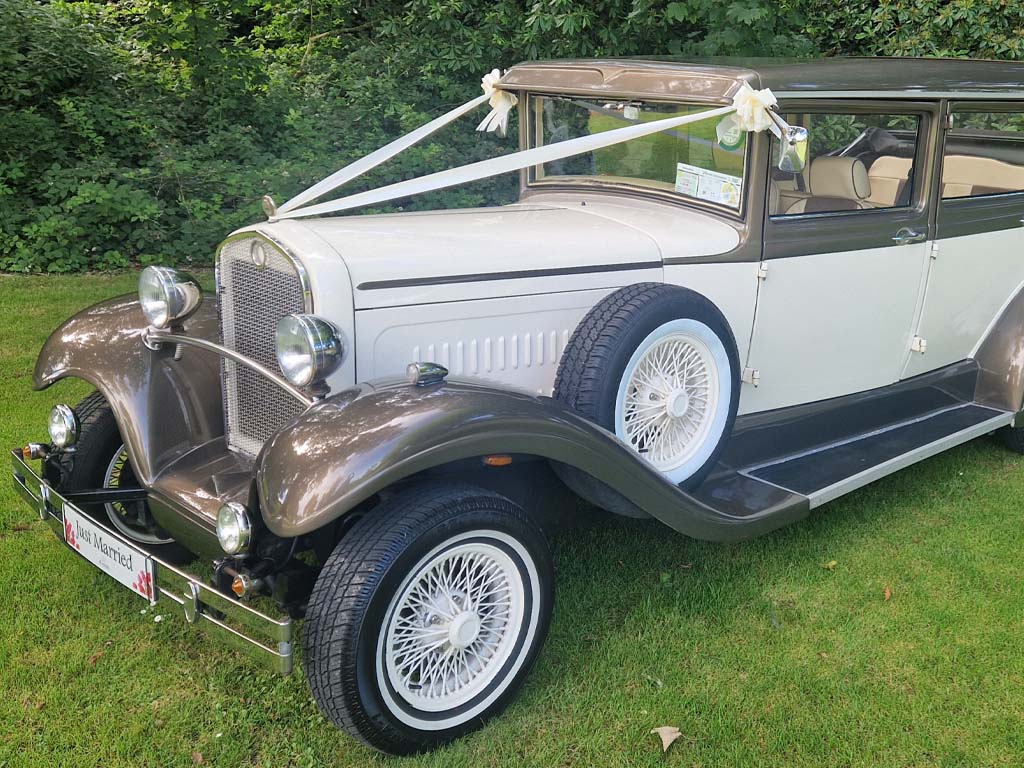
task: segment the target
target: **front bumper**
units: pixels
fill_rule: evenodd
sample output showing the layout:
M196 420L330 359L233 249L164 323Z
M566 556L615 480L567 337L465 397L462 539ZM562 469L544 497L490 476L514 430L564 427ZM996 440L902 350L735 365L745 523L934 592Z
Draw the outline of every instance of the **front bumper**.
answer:
M292 624L290 618L274 619L238 600L232 598L173 566L152 556L155 586L153 602L173 603L181 608L187 623L206 628L235 643L284 675L292 671ZM14 484L23 498L37 513L40 519L48 523L60 540L64 541L64 508L69 507L78 512L82 512L48 484L23 458L20 450L13 450L12 457ZM106 535L130 546L139 547L108 527L98 524Z

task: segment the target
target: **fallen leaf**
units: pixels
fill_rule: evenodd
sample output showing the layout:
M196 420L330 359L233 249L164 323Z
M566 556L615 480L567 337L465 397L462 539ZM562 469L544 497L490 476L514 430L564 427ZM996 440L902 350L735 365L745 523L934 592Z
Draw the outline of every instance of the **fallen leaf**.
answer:
M15 523L12 527L12 531L17 532L23 532L27 531L31 529L31 525L27 523Z
M689 563L685 563L680 565L679 567L684 570L693 568L693 564L694 563L690 562Z
M820 658L824 660L828 658L828 654L825 652L819 652L819 654Z
M892 596L892 591L890 587L886 586L884 590L884 601L889 601Z
M831 560L826 563L822 564L822 568L832 571L837 567L838 563L836 560Z
M192 753L191 756L192 760L195 765L201 765L204 763L204 759L203 754L197 751Z
M668 751L671 745L680 737L681 733L677 727L671 726L662 726L651 730L650 734L657 734L661 740L663 748L663 753Z
M39 711L40 710L41 710L46 706L45 701L39 700L41 701L36 701L33 705L35 710Z
M96 662L104 655L104 651L97 651L88 657L88 662L90 666L95 666Z

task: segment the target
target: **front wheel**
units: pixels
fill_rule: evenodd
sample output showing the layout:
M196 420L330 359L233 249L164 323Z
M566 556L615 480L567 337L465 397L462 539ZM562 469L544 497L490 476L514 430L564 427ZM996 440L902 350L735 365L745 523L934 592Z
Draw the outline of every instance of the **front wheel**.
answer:
M544 535L517 505L498 494L470 487L447 488L429 486L411 488L381 504L348 531L325 564L311 594L305 630L306 675L315 699L330 720L368 745L392 754L406 754L430 749L472 731L506 707L521 686L545 639L552 608L553 567Z

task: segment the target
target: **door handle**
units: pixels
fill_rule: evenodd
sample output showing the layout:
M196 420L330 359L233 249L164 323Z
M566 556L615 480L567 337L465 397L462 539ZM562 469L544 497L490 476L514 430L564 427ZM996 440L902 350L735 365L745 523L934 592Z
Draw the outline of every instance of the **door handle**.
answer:
M890 239L897 245L904 245L923 242L927 239L927 234L916 231L910 228L902 228Z

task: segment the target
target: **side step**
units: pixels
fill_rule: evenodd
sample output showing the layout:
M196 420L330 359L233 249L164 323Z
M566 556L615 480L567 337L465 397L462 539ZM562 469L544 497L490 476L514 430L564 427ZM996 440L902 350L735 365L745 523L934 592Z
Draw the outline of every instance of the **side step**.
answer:
M951 406L812 449L740 469L740 474L807 498L814 508L898 470L1011 423L1015 417L1013 413L968 402Z

